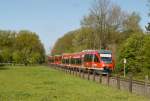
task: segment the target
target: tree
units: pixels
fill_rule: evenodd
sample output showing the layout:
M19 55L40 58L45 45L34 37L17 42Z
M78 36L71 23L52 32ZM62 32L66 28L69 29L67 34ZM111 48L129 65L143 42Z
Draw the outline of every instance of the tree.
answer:
M27 31L24 30L17 33L17 32L12 31L8 31L0 30L0 62L3 63L19 63L27 65L28 64L32 64L43 63L45 60L45 51L43 45L39 39L38 35L37 34L33 32Z
M36 35L37 34L29 31L21 31L17 34L15 46L16 50L14 54L14 59L16 62L23 63L26 65L31 64L41 63L44 62L45 58L44 59L45 55L45 51L43 46L40 40L39 41L39 37ZM20 54L17 54L18 53Z
M129 35L130 34L136 32L142 32L142 30L139 24L141 18L140 17L138 13L134 12L130 15L129 14L126 20L124 20L123 25L123 32L127 34L128 34L127 38Z
M15 37L16 33L15 32L7 31L0 30L0 61L1 63L10 62L12 61L12 56L11 52L15 51L14 50Z
M88 49L94 49L99 48L95 46L95 37L93 35L94 32L93 29L89 28L80 28L82 29L78 29L75 33L75 38L73 39L73 43L74 51L78 51L77 52Z
M120 30L121 25L124 20L126 14L122 11L120 7L117 5L112 4L109 0L96 0L96 1L92 7L91 7L89 15L84 17L82 21L81 22L82 27L85 27L94 29L94 31L93 36L94 36L96 40L95 39L96 46L100 46L98 48L104 47L103 48L109 47L108 46L109 44L113 44L111 43L116 41L113 40L115 40L114 33L115 35L116 31Z
M15 64L17 64L22 63L20 64L24 63L20 60L22 60L22 57L20 51L14 51L12 55L13 55L13 63Z
M59 54L71 52L74 52L73 47L72 39L73 40L74 39L75 31L72 31L65 34L65 35L57 40L53 48L51 53L53 54L51 55L56 55L57 54L58 55Z
M2 55L1 55L4 63L10 63L12 61L12 57L11 50L8 48L4 48L1 52Z
M144 67L148 68L149 70L150 68L150 51L149 53L150 47L150 35L145 35L143 48L142 51L144 58L143 59L143 63Z
M143 52L142 49L143 51L144 38L144 34L138 33L134 33L136 34L130 35L132 36L128 38L122 45L119 50L118 58L117 62L118 60L118 67L121 69L123 66L123 61L120 61L124 59L122 58L126 58L128 62L127 65L128 72L137 73L142 71L142 66L143 68L142 62L144 58L143 56Z

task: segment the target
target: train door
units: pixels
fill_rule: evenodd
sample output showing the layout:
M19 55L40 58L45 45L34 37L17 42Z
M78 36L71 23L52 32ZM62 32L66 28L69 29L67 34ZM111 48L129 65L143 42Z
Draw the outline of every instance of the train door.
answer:
M92 68L95 68L93 69L98 68L98 66L100 62L100 61L97 55L95 54L93 54L92 57L93 57L92 60Z

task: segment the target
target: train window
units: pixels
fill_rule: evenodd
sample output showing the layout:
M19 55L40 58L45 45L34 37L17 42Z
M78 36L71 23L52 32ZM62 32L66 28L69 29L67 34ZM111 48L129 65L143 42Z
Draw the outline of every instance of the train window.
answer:
M88 54L84 55L84 62L87 62L88 58Z
M74 59L74 64L78 64L78 63L77 59Z
M86 62L90 61L89 60L89 54L87 54Z
M82 64L81 59L79 59L79 64Z
M76 64L76 59L73 59L73 64Z
M67 59L67 64L69 64L69 59Z
M90 55L88 53L87 57L87 61L88 63L90 59Z
M68 64L68 59L66 59L66 64Z
M64 64L66 64L66 59L62 60L64 61Z
M68 59L66 59L66 64L68 64Z
M49 59L49 62L52 63L55 61L53 59Z
M76 64L78 64L78 59L75 59Z
M81 59L79 58L76 59L76 64L81 64Z
M84 62L92 62L93 60L93 54L86 54L84 57ZM95 54L94 56L94 62L99 62L99 60L97 56Z
M94 62L99 62L99 60L97 56L95 54L94 56Z
M93 55L91 54L86 54L84 57L84 61L87 62L92 62Z
M74 59L74 64L77 64L77 59Z
M76 59L73 59L73 64L76 64Z
M71 58L71 64L74 64L74 60L75 59Z
M93 54L89 54L89 62L92 62L93 60Z
M77 64L77 59L74 59L74 64Z

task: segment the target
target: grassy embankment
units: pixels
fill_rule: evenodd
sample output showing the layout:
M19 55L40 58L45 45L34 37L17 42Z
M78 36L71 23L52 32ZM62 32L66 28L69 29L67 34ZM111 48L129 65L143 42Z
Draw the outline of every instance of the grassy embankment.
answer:
M0 101L149 101L149 99L144 97L131 94L127 92L117 90L117 89L98 84L91 81L83 80L79 78L75 77L72 76L63 72L47 68L44 68L44 66L37 66L35 67L6 67L0 68Z

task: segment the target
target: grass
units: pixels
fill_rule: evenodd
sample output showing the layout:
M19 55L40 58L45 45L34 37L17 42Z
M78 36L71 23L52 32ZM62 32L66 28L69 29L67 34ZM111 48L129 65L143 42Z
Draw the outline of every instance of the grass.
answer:
M53 70L55 69L46 68L43 66L36 66L34 67L4 67L0 69L0 101L149 101L150 99L149 99L145 97L139 96L122 91L109 87L95 83L91 81L83 80L79 78L72 76L61 71Z

